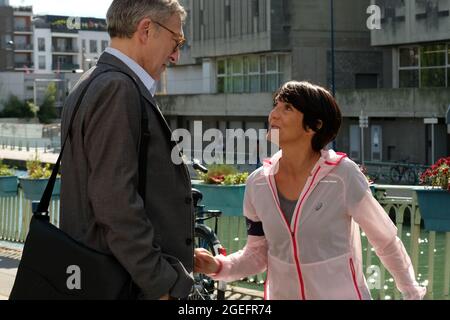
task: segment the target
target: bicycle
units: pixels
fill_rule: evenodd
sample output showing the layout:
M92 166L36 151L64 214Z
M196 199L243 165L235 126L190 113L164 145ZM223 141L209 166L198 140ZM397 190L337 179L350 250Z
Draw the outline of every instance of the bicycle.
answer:
M221 244L217 236L218 226L218 219L222 214L222 212L218 210L205 210L205 206L199 204L203 198L202 194L199 190L192 188L192 195L195 212L194 244L195 248L203 248L209 251L215 256L221 254L226 256L226 250ZM193 289L188 299L191 300L224 300L227 284L223 281L215 281L206 275L195 272ZM195 160L192 164L195 169L207 174L208 169L204 167ZM206 221L211 219L215 219L215 226L213 230L204 223Z

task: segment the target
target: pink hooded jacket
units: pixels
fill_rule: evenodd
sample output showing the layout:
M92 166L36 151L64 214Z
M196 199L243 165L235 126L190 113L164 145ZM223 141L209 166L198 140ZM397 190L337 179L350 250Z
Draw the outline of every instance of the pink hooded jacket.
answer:
M244 214L247 219L249 229L261 229L261 234L248 236L247 244L244 249L226 257L218 256L223 268L213 278L219 280L232 281L255 274L267 271L265 294L266 300L327 299L372 299L365 279L363 270L360 231L361 227L384 265L393 276L398 288L406 299L422 299L426 291L425 287L420 287L416 281L411 261L401 241L397 236L397 229L384 210L373 197L366 179L356 164L344 155L331 151L322 151L322 156L313 169L298 200L291 223L288 222L281 211L274 177L283 151L278 152L272 159L264 162L264 166L251 174L247 183L244 201Z

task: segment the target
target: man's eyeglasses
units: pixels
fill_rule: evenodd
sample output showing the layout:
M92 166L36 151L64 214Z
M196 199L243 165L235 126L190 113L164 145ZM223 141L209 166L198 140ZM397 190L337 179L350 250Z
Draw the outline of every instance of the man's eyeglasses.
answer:
M152 20L152 22L163 28L173 34L176 37L173 39L176 43L176 45L173 51L174 52L175 52L180 49L185 44L186 40L183 35L180 34L171 30L165 26L158 22Z

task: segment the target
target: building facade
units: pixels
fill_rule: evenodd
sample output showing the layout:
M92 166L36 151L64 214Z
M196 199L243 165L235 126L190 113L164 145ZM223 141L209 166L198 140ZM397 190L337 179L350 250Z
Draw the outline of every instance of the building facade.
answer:
M0 72L5 71L12 71L14 68L14 58L13 27L14 23L13 16L13 9L8 6L4 6L0 5Z
M284 82L291 79L311 81L332 90L334 77L336 97L344 115L344 122L335 144L337 149L347 153L356 161L366 160L376 162L406 161L428 165L432 160L450 153L450 142L445 118L450 104L448 89L449 82L450 36L448 9L449 0L380 1L350 0L335 1L332 9L328 0L279 1L269 0L185 0L189 13L185 28L188 44L182 51L182 62L169 70L164 78L164 95L158 97L163 110L170 120L172 127L193 130L194 121L203 121L203 131L212 128L226 129L241 128L266 128L272 101L272 93ZM361 113L369 117L369 128L364 130L364 140L362 144L359 120ZM376 5L375 16L381 29L370 28L369 22L372 17L371 5ZM334 14L334 55L331 49L331 8ZM438 118L438 125L432 126L424 123L425 118Z

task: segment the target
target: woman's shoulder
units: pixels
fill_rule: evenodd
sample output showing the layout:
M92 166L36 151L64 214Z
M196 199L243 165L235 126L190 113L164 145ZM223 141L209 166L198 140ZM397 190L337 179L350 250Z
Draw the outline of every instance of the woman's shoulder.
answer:
M247 180L247 185L251 185L252 184L257 183L264 180L265 181L264 167L261 167L256 170L252 172L249 176Z
M349 175L356 174L360 175L361 171L358 166L354 161L347 157L346 157L341 160L339 164L340 165L337 165L334 171L334 173L343 176L341 177L346 177Z

